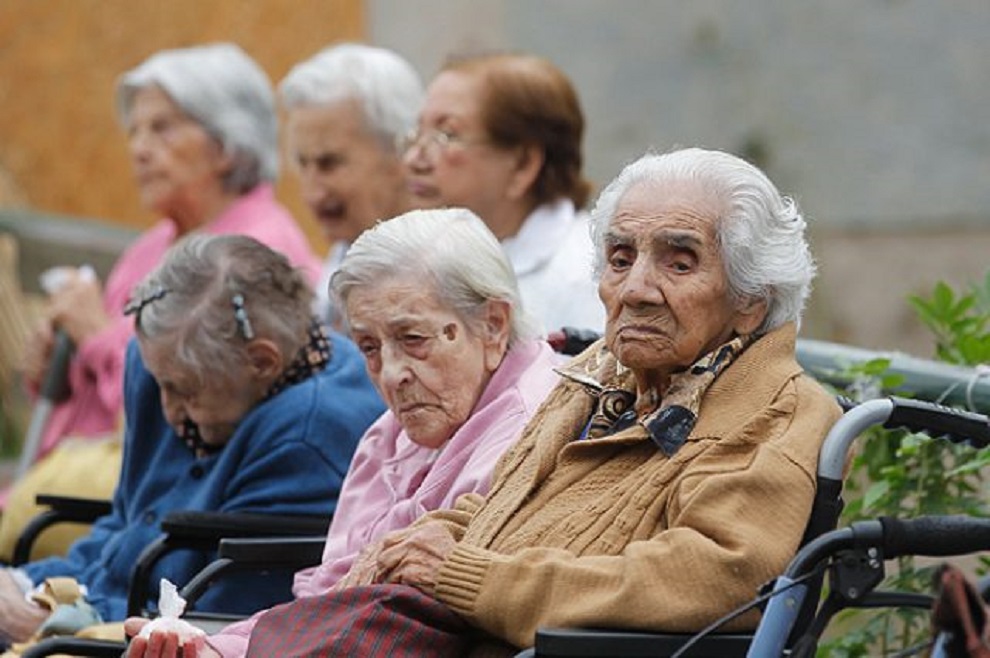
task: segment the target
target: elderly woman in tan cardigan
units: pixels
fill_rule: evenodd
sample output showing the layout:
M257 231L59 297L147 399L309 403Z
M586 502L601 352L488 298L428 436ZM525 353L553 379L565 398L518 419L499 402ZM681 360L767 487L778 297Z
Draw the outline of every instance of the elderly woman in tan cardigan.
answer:
M489 496L463 495L452 510L431 512L409 528L386 537L350 575L349 584L396 583L467 625L451 632L473 643L531 646L538 626L595 626L672 631L695 631L753 596L761 584L781 571L799 544L811 508L818 447L841 412L831 395L803 373L795 358L795 338L814 268L804 237L805 222L794 203L781 195L761 171L730 154L695 149L643 157L627 167L601 194L592 218L600 296L607 310L606 336L562 369L562 379L497 467ZM367 587L357 587L330 598L311 639L332 655L356 628L344 615ZM249 655L282 654L300 643L280 622L291 608L256 627ZM394 637L374 637L359 647L406 646ZM736 620L735 628L755 624L755 615ZM432 639L433 655L449 655Z

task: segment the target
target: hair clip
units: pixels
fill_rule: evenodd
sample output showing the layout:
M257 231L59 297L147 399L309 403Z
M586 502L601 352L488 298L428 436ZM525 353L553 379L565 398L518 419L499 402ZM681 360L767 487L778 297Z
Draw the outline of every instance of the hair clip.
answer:
M158 283L150 288L148 292L139 299L131 299L125 306L123 311L124 315L135 315L135 322L139 324L141 313L146 306L165 297L169 291Z
M245 340L252 340L254 337L254 332L245 308L245 300L242 294L238 293L232 296L231 300L234 310L234 316L238 326L239 331Z

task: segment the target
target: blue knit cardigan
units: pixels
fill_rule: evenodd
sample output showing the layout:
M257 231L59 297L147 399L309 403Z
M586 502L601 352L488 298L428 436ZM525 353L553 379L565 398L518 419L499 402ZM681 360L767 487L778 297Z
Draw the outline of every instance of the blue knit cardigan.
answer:
M65 558L49 558L24 565L24 569L36 584L51 576L72 576L88 588L88 599L108 622L125 618L130 574L141 551L160 534L159 522L172 510L196 510L293 515L332 515L354 448L367 428L385 409L367 376L362 358L351 342L334 334L331 361L323 372L289 387L255 407L241 420L228 444L219 453L199 458L180 440L162 416L158 385L144 366L134 340L128 347L125 375L125 439L121 477L113 499L113 512L95 523L90 534L75 542ZM240 577L221 579L197 605L197 610L246 613L290 599L291 573L248 579ZM150 608L157 603L159 578L166 577L181 586L213 557L192 551L178 551L162 560L153 574Z

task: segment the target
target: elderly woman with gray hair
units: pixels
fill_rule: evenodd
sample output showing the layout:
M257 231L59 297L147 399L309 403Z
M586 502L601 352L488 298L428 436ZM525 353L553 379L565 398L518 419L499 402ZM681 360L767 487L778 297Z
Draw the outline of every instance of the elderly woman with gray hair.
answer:
M64 558L50 558L0 573L0 634L21 642L49 617L50 598L24 599L55 577L71 577L85 589L85 600L104 621L121 621L125 615L130 574L141 551L160 535L159 521L172 510L192 510L316 516L334 512L343 479L359 439L384 409L352 342L330 334L311 316L312 293L307 281L282 255L247 236L190 236L168 253L163 264L136 289L128 310L138 335L127 354L125 395L126 425L124 460L111 514L99 520ZM212 589L201 603L202 610L251 612L289 597L289 577L273 575L259 580L231 579ZM154 587L146 607L156 600L160 577L182 584L208 562L210 554L185 550L162 559L151 574Z
M134 327L121 313L133 287L160 262L166 249L190 232L237 233L251 236L287 255L294 264L304 269L308 282L314 284L320 267L308 241L287 210L275 200L272 184L278 173L277 121L271 84L263 71L245 52L233 44L221 43L159 52L119 78L116 103L127 134L131 159L142 205L164 218L142 234L118 259L103 289L95 278L74 274L53 294L47 318L40 327L30 347L25 370L29 382L39 382L50 359L56 330L65 332L76 347L68 375L70 397L55 408L42 441L40 454L46 454L66 435L91 437L109 433L119 424L125 347Z
M496 460L509 447L556 381L551 350L537 335L522 305L513 271L497 240L478 217L463 208L411 212L369 228L353 243L332 279L331 290L344 313L353 338L388 409L363 438L351 466L328 534L321 566L297 574L294 593L302 600L347 587L375 567L383 535L407 526L428 512L452 507L459 495L487 493ZM188 649L184 655L243 657L258 615L208 638L205 645ZM134 640L128 655L168 656L179 641L165 633L153 633L150 642ZM133 620L128 629L135 633L144 620Z
M413 66L391 50L353 43L343 43L328 47L293 67L277 87L285 119L284 129L289 166L298 176L302 197L331 245L316 291L321 316L336 326L341 319L328 296L330 276L337 270L352 241L377 222L403 213L413 207L401 158L401 141L415 125L424 88Z
M433 512L383 539L374 564L357 581L371 584L283 605L261 617L252 634L249 655L340 655L341 646L352 647L352 655L454 655L477 643L491 649L530 646L540 626L594 626L693 632L754 596L761 584L782 570L800 542L813 500L818 448L841 412L833 397L804 373L795 359L795 336L814 272L800 212L757 168L730 154L696 148L643 157L629 166L603 191L592 216L600 296L606 308L606 336L562 368L562 379L497 466L489 495L466 494L449 510ZM733 621L735 629L755 624L756 613ZM302 617L321 621L298 625Z

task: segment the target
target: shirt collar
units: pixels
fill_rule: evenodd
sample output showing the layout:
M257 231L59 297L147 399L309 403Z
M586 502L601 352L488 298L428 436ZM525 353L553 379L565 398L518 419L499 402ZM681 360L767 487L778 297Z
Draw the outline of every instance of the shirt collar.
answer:
M568 234L575 219L575 208L571 199L563 198L538 207L525 219L517 234L502 241L502 246L510 261L517 276L524 275L540 269L551 260Z

